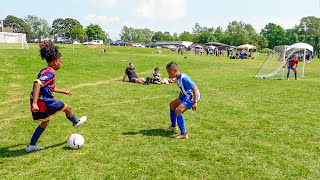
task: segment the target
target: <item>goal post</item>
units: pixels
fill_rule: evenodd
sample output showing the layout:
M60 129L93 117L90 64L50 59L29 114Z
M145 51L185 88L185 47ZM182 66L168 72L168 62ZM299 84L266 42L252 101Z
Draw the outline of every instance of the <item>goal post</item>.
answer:
M301 73L301 77L304 77L305 70L305 64L306 48L302 48L291 46L281 45L283 46L276 46L271 53L268 53L268 55L258 70L255 76L257 78L265 79L268 78L279 79L284 80L285 78L285 72L286 66L284 69L283 67L294 55L298 55L298 57L299 61L303 63Z
M29 49L28 44L26 40L26 34L20 33L16 33L0 32L0 49Z

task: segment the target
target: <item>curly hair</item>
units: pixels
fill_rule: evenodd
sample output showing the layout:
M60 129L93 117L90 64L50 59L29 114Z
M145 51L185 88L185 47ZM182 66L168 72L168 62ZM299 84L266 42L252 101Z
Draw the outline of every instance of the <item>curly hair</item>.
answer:
M58 46L56 46L51 42L46 42L48 43L44 43L40 45L40 54L41 58L47 60L45 61L50 62L57 59L61 57L61 54L58 50Z

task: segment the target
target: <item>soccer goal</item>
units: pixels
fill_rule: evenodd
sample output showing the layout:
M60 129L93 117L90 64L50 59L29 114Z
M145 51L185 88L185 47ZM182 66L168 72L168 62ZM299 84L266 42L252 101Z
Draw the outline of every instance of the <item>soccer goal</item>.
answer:
M293 46L288 46L282 45L284 46L276 46L273 50L272 52L268 53L266 59L262 64L258 70L255 76L255 77L263 79L270 78L283 80L285 78L285 74L286 66L284 69L283 67L287 61L288 62L294 55L297 55L299 60L299 61L303 63L301 70L301 77L304 77L305 58L306 52L306 48L302 48Z
M0 32L0 49L29 49L28 44L26 40L26 34L20 33L16 33Z

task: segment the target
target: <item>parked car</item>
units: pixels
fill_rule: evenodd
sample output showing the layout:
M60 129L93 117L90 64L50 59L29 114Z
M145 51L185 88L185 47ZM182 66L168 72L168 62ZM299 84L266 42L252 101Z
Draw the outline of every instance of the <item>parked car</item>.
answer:
M136 43L132 44L132 47L141 47L142 46L141 43Z
M87 43L90 45L103 45L103 40L93 40Z

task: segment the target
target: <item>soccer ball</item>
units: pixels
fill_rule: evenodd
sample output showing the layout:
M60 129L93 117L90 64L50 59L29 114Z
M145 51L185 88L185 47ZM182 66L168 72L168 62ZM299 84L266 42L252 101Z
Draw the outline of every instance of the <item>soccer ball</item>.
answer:
M81 148L84 144L84 139L82 135L78 134L71 134L68 138L67 143L68 147L70 147L72 149L77 149Z

